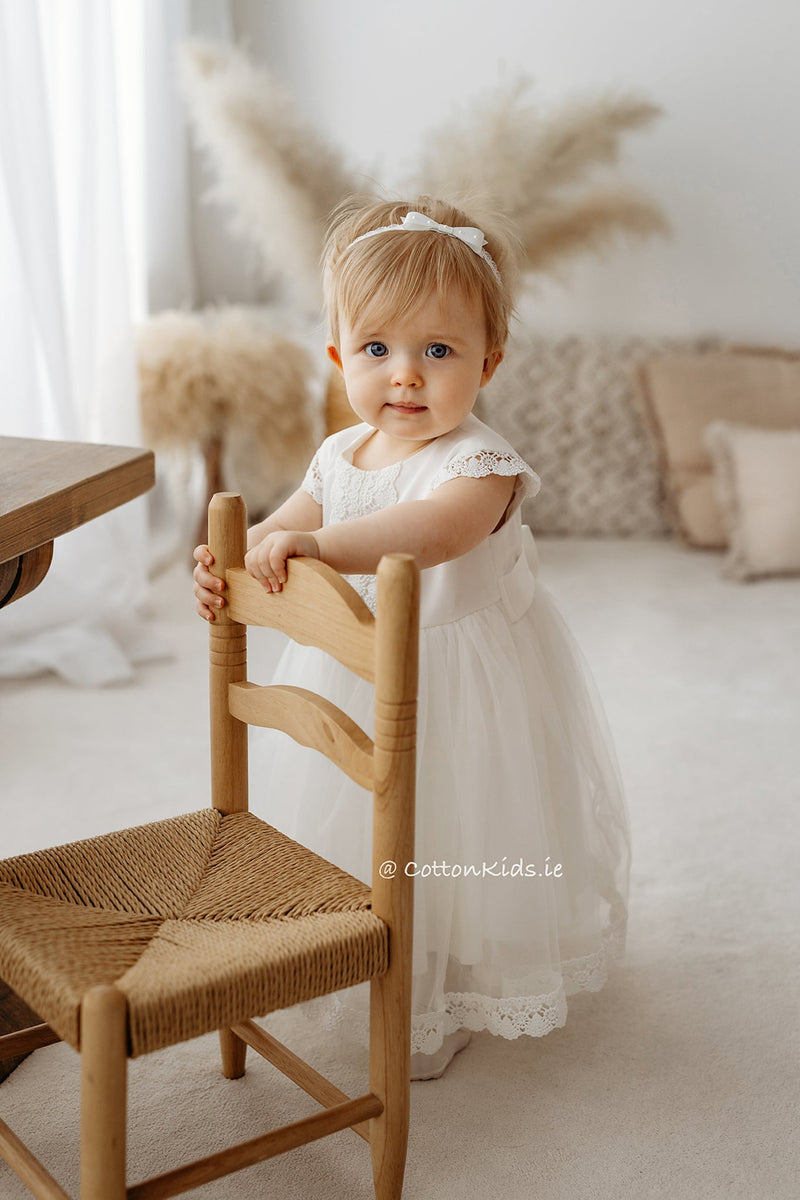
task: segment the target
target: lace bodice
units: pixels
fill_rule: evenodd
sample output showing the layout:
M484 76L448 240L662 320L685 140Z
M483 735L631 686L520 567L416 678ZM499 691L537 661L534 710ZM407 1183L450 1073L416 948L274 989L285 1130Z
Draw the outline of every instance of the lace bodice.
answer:
M393 506L398 500L396 482L403 464L399 462L378 470L361 470L344 459L332 483L330 509L327 523L336 523L351 520Z
M398 498L396 483L403 462L398 462L379 470L363 471L343 459L332 488L329 524L346 521L388 508L397 503ZM374 613L376 604L376 576L372 574L346 576L348 580Z

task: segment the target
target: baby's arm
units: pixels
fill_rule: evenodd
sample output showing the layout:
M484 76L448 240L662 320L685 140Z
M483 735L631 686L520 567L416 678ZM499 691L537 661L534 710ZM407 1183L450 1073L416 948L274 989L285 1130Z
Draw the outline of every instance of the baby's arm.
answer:
M271 533L284 530L311 531L319 529L322 523L322 507L301 487L271 515L248 530L247 545L249 550ZM203 545L196 548L193 555L197 564L194 571L194 590L197 613L207 620L213 621L216 613L224 604L223 593L225 582L212 575L209 569L214 561L208 546Z
M293 532L273 532L247 555L247 570L270 590L278 591L286 578L285 559L297 553L315 556L343 574L370 574L375 572L382 555L391 552L404 552L414 555L421 570L459 557L487 538L499 524L511 498L515 476L488 475L482 478L460 477L443 482L429 497L421 500L401 502L387 509L348 521L328 525L309 536Z
M481 478L459 477L442 484L426 499L402 502L385 510L341 524L328 526L316 535L321 558L342 573L374 573L383 554L394 551L413 554L421 570L460 557L488 537L499 524L511 498L515 480L513 476L488 475Z
M306 491L299 487L276 511L261 522L251 527L247 535L247 547L249 551L269 533L288 530L303 531L312 531L320 529L322 524L322 506Z

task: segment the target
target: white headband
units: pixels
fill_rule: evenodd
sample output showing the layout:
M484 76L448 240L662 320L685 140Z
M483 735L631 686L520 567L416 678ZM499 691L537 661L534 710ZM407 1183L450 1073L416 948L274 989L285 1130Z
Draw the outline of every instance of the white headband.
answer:
M422 213L413 211L406 214L401 223L386 226L371 230L354 239L345 250L365 239L387 231L435 231L458 239L463 242L488 264L498 284L502 283L500 273L490 254L484 249L486 238L480 229L473 227L454 227L439 223Z

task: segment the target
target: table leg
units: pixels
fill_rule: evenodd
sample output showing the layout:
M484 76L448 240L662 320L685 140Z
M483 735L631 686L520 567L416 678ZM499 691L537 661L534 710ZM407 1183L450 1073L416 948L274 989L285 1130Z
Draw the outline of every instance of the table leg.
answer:
M27 594L36 588L43 580L51 564L53 552L53 542L51 541L17 557L0 564L0 608Z

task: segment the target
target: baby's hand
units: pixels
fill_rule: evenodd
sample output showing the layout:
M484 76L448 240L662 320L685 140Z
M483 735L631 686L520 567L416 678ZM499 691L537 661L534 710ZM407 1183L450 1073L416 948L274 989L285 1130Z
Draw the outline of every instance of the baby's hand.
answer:
M209 621L213 621L215 617L215 610L219 610L226 602L221 594L225 587L224 581L214 576L209 569L214 560L207 545L200 545L193 551L193 556L197 564L193 573L194 581L194 593L196 601L196 610L200 616Z
M287 579L286 561L289 557L300 556L319 558L319 548L315 537L311 533L300 531L277 531L269 534L245 555L245 566L248 572L270 592L279 592Z

